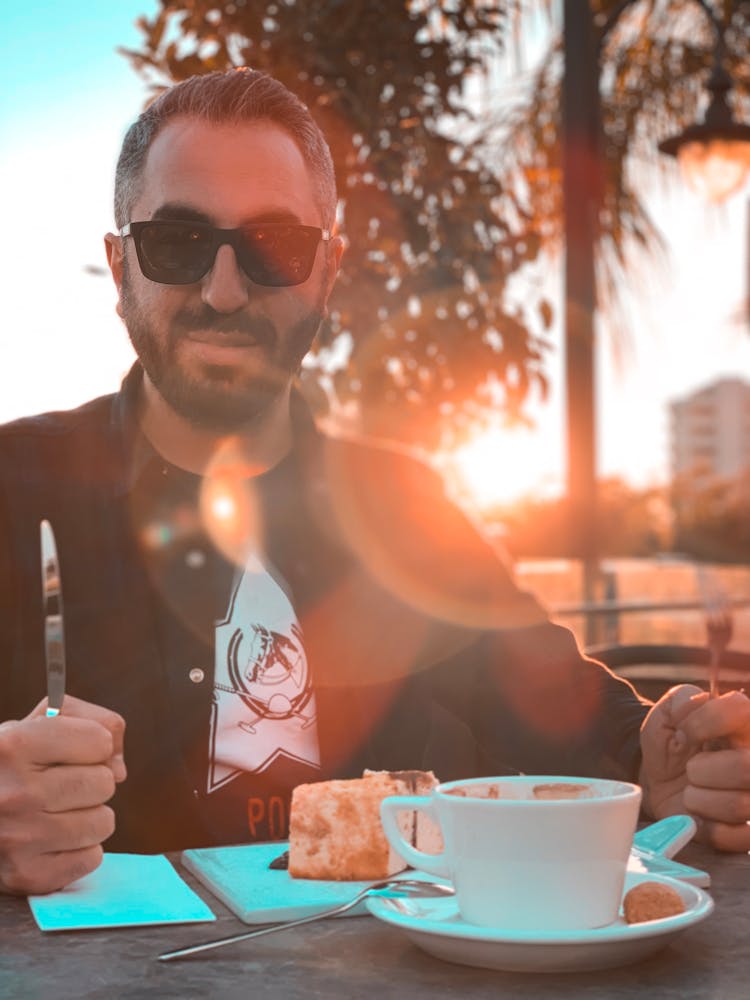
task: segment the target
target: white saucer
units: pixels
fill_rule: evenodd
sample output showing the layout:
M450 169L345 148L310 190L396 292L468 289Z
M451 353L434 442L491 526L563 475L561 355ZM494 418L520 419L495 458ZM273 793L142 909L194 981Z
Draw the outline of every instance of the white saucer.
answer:
M657 881L670 885L679 892L686 906L685 912L669 918L636 924L627 924L621 916L612 924L592 930L536 932L493 929L467 924L458 914L456 901L452 898L419 899L372 897L367 900L367 908L377 918L396 927L427 953L450 962L507 971L538 972L584 971L608 968L635 962L659 950L677 935L710 914L714 907L712 898L698 887L669 877L651 874L627 873L624 892L642 881Z

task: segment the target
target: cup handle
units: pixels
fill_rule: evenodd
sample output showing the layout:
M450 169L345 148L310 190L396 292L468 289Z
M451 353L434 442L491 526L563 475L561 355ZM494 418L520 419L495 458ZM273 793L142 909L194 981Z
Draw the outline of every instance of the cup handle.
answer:
M422 811L438 822L432 798L420 796L390 796L383 799L380 807L381 819L385 835L394 850L413 867L430 873L450 877L450 871L445 851L438 854L428 854L415 848L403 838L398 826L397 813L409 810Z

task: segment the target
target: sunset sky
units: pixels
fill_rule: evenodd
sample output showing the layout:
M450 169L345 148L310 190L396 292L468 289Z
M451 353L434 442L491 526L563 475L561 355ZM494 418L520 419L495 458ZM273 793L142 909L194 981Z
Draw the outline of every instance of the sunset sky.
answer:
M115 46L135 46L141 39L132 21L157 7L153 0L72 0L63 4L30 0L6 8L2 16L0 75L3 93L0 164L3 197L3 320L0 338L0 421L47 409L71 406L116 387L134 355L114 310L115 297L111 279L98 273L106 264L101 235L112 227L112 175L122 133L141 107L147 91ZM719 210L709 210L675 179L668 192L654 190L648 195L652 213L670 243L669 261L662 267L648 263L628 298L631 347L618 368L607 340L599 338L599 465L601 474L622 476L637 485L664 480L668 472L668 402L722 376L750 377L750 334L733 316L748 291L748 191L735 196ZM515 475L514 491L554 484L563 471L562 361L559 328L549 366L554 391L546 407L535 409L539 429L512 446Z

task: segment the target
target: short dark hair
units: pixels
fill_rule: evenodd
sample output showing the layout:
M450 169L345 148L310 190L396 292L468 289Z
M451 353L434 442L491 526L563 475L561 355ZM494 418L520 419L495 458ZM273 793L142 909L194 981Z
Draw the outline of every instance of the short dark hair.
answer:
M287 131L296 143L312 175L314 188L324 227L332 228L335 217L337 196L333 162L326 139L304 103L281 83L265 73L242 67L194 76L167 89L146 108L126 132L116 167L114 203L115 221L118 228L129 222L133 203L137 198L148 151L154 139L165 123L177 116L190 116L214 123L229 124L262 120L272 122Z

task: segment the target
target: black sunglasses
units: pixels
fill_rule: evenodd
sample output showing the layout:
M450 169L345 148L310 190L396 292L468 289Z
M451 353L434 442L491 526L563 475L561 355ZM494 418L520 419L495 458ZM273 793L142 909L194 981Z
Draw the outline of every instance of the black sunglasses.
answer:
M310 277L319 243L331 240L330 232L315 227L283 223L259 223L232 229L219 229L207 223L176 220L129 222L120 231L121 237L132 236L141 270L144 276L155 282L178 285L197 282L207 274L213 265L218 248L225 243L232 246L239 266L254 283L265 286L283 287L301 284Z

